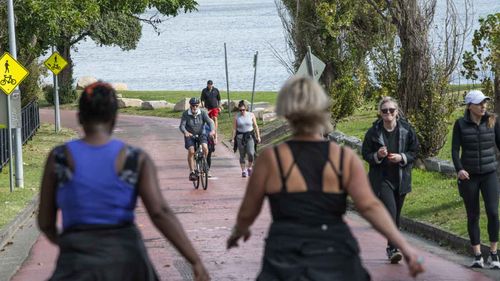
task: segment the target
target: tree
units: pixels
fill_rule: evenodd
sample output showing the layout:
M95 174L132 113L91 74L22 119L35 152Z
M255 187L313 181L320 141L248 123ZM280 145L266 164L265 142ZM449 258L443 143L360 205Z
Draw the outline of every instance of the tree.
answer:
M463 56L463 65L465 69L462 73L466 78L475 80L479 79L478 73L482 74L481 80L485 94L494 98L495 108L495 113L500 114L500 13L495 13L479 19L480 26L479 29L474 31L472 42L473 51L466 51ZM491 72L493 79L486 73Z
M471 4L469 0L464 0L464 6L465 12L463 16L459 16L453 0L446 0L446 16L440 29L435 29L442 32L439 42L432 42L430 35L436 6L436 0L423 1L413 0L402 0L398 1L384 0L366 0L388 24L393 25L397 31L399 63L397 78L397 95L401 108L416 128L421 146L419 156L423 158L436 155L444 144L446 140L448 123L454 108L453 100L448 94L450 78L456 68L463 49L464 41L470 25L468 15ZM385 81L394 81L394 75L390 75Z
M307 51L307 46L311 46L312 52L326 64L326 68L320 80L332 100L332 117L334 125L341 119L352 114L354 110L361 102L368 83L368 68L366 64L366 56L368 52L379 38L378 34L381 21L375 15L375 11L368 6L364 1L337 0L333 1L329 0L276 0L276 4L285 32L286 39L289 51L293 54L293 61L287 63L287 67L293 73L297 70ZM286 63L284 59L280 58L282 62Z
M175 16L182 11L187 12L195 10L197 4L195 0L56 0L26 0L22 1L15 1L16 27L18 46L21 50L19 59L25 64L29 64L48 51L51 45L55 45L63 57L68 61L68 65L59 75L61 91L61 97L67 94L72 95L73 65L71 57L71 48L80 41L90 38L100 45L115 45L124 50L129 50L135 48L141 36L141 23L149 24L158 32L158 25L162 20L162 16ZM6 50L8 39L5 35L6 25L0 25L0 49ZM150 18L141 17L147 9L155 9L159 12ZM4 12L5 7L0 7L0 12Z

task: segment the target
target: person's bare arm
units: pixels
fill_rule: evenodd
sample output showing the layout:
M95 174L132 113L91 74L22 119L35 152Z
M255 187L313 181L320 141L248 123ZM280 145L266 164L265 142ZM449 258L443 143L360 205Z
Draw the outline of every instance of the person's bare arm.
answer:
M256 135L256 137L259 143L260 143L260 132L256 119L255 115L252 112L252 120L254 128Z
M55 197L56 187L55 162L54 150L49 155L46 162L43 174L41 185L39 209L37 220L38 220L38 225L40 229L46 236L50 242L57 244L57 233L56 222L57 218L56 195Z
M268 149L259 156L254 166L253 174L248 181L245 194L237 216L237 220L232 232L227 241L227 249L238 246L238 241L242 236L246 242L250 236L249 226L252 225L261 210L265 195L265 185L267 180L269 167L267 163L271 161L271 156L272 150Z
M372 191L362 163L360 159L350 149L346 149L347 154L346 163L349 170L349 175L345 182L346 189L347 193L351 196L358 211L373 227L402 251L408 264L411 276L415 276L423 271L421 263L418 259L416 253L397 229L388 212Z
M157 228L174 246L193 266L195 276L195 280L209 280L208 274L202 263L200 258L188 238L181 224L173 212L164 199L159 187L156 168L152 160L145 152L141 156L143 159L140 170L138 191L141 198L152 221Z

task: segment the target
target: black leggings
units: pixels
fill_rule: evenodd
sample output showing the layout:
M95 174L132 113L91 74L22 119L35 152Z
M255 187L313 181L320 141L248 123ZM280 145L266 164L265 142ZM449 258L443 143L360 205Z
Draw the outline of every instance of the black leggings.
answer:
M479 175L470 175L470 180L458 180L458 186L460 195L463 199L467 215L467 224L469 237L472 245L476 245L480 244L480 233L479 222L480 214L479 191L481 191L484 203L488 221L487 226L490 242L498 242L499 232L499 217L498 213L499 199L499 192L498 181L496 172L491 172L491 173Z
M397 187L394 191L388 184L382 183L380 193L378 197L383 203L390 214L392 216L393 220L399 229L400 223L400 216L406 194L400 195ZM388 242L389 247L393 248L395 247Z

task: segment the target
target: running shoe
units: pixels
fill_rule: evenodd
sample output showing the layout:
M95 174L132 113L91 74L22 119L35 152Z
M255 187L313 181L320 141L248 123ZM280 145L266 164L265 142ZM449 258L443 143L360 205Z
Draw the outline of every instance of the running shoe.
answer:
M491 253L490 251L490 269L500 269L500 262L499 258L498 253Z
M483 268L484 266L484 262L483 258L481 254L475 256L473 262L470 267L475 268Z
M246 171L244 171L243 170L242 175L243 178L247 177L247 175Z
M195 181L197 178L196 173L193 171L192 171L189 176L189 180L191 181Z
M210 171L211 170L207 171L207 177L210 178L213 176L211 175Z
M247 171L247 175L250 177L252 173L252 168L248 168Z

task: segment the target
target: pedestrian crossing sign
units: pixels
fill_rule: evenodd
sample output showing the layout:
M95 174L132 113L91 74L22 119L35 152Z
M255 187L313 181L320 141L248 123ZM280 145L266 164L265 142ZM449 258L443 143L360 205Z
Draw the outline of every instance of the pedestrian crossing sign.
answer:
M0 58L0 88L5 94L10 95L19 84L28 76L29 72L26 68L15 59L6 51Z
M68 64L66 60L56 51L44 62L44 65L51 71L56 75L58 75L67 65Z

